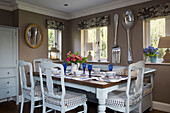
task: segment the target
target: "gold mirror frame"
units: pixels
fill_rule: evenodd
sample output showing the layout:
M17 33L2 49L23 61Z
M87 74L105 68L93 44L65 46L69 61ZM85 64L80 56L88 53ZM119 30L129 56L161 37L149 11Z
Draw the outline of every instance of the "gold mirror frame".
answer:
M26 29L25 34L25 38L26 42L31 48L35 48L39 47L42 43L43 39L43 33L41 29L38 25L34 24L30 24ZM37 33L33 33L37 36L34 36L34 38L38 38L36 37L39 36L38 39L39 37L38 41L39 39L38 43L36 42L32 39L29 38L33 36L31 36L33 34L31 33L32 31L35 32L33 28L37 28L38 32L37 30ZM30 41L34 41L34 43L36 43L36 45L30 43L32 42ZM28 36L29 34L30 36Z

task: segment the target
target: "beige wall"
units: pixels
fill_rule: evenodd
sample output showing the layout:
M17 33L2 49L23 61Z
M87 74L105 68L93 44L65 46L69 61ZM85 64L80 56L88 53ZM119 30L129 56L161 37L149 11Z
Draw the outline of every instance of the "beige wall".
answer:
M13 15L11 11L8 11L0 9L0 25L11 26L13 26Z
M132 52L134 60L134 62L138 61L143 59L143 21L137 20L137 18L136 16L139 8L142 8L159 4L165 2L169 2L169 0L153 0L153 1L140 4L126 7L109 11L104 12L87 16L75 19L69 21L69 36L70 34L69 41L69 46L70 50L75 51L73 52L79 51L80 53L81 49L81 44L80 46L81 39L80 35L81 36L80 32L77 28L77 24L82 20L88 19L94 17L98 17L106 15L110 15L110 24L108 27L108 60L111 61L111 50L113 46L114 28L113 19L113 15L116 13L118 13L119 17L118 34L118 44L121 48L122 51L121 56L121 64L119 65L128 65L127 60L127 41L126 32L121 23L122 16L122 12L123 13L128 9L132 10L133 13L135 17L135 21L134 25L131 29L130 32L130 36L132 48ZM157 69L156 76L155 74L154 80L154 84L155 84L154 88L153 99L154 101L158 101L170 104L170 66L160 65L150 65L146 67L149 67Z
M153 95L154 101L164 102L165 103L169 103L170 105L170 64L168 65L161 65L157 64L159 65L146 65L146 67L148 67L153 68L157 70L154 77L154 84Z
M30 12L21 10L19 10L19 59L31 62L35 59L42 58L47 58L48 48L48 29L46 27L46 19L50 19L62 22L64 23L65 28L63 32L62 39L63 55L62 55L64 59L66 59L67 45L68 41L67 43L68 33L67 34L68 29L68 22L62 19L60 19L43 15ZM24 35L26 28L29 24L36 24L42 29L43 35L43 41L41 46L37 48L34 49L29 47L26 43L25 41L25 37Z

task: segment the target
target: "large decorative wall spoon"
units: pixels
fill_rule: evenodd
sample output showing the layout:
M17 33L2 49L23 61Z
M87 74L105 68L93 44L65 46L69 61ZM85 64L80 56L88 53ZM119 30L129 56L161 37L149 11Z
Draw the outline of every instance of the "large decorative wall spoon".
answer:
M129 33L130 28L133 26L134 22L134 15L133 15L131 10L127 10L124 14L123 12L122 25L123 25L127 32L128 47L128 62L129 64L133 63L132 55L131 48L130 40Z

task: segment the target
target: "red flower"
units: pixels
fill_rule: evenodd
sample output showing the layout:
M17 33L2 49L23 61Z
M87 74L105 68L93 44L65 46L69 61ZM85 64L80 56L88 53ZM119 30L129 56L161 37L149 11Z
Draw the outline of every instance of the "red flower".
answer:
M83 60L81 59L83 58L79 57L79 61Z
M67 59L67 62L71 62L69 61L71 60L69 56Z
M66 54L69 55L70 55L71 51L70 51Z
M71 58L75 58L77 56L73 54L72 53Z
M76 59L77 58L72 58L72 62L73 60L75 63Z

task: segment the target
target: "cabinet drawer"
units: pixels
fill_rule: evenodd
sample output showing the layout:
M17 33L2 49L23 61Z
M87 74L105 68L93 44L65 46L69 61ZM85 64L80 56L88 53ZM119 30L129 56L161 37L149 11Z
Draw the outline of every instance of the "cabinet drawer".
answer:
M3 68L5 69L0 69L0 78L9 77L16 76L17 74L17 69L13 68L8 68L10 69Z
M16 86L16 77L10 77L12 78L8 77L10 78L6 77L8 78L1 78L0 81L0 89L8 88Z
M17 87L12 87L10 88L0 89L0 99L13 96L16 96L16 91L17 93L16 88Z

